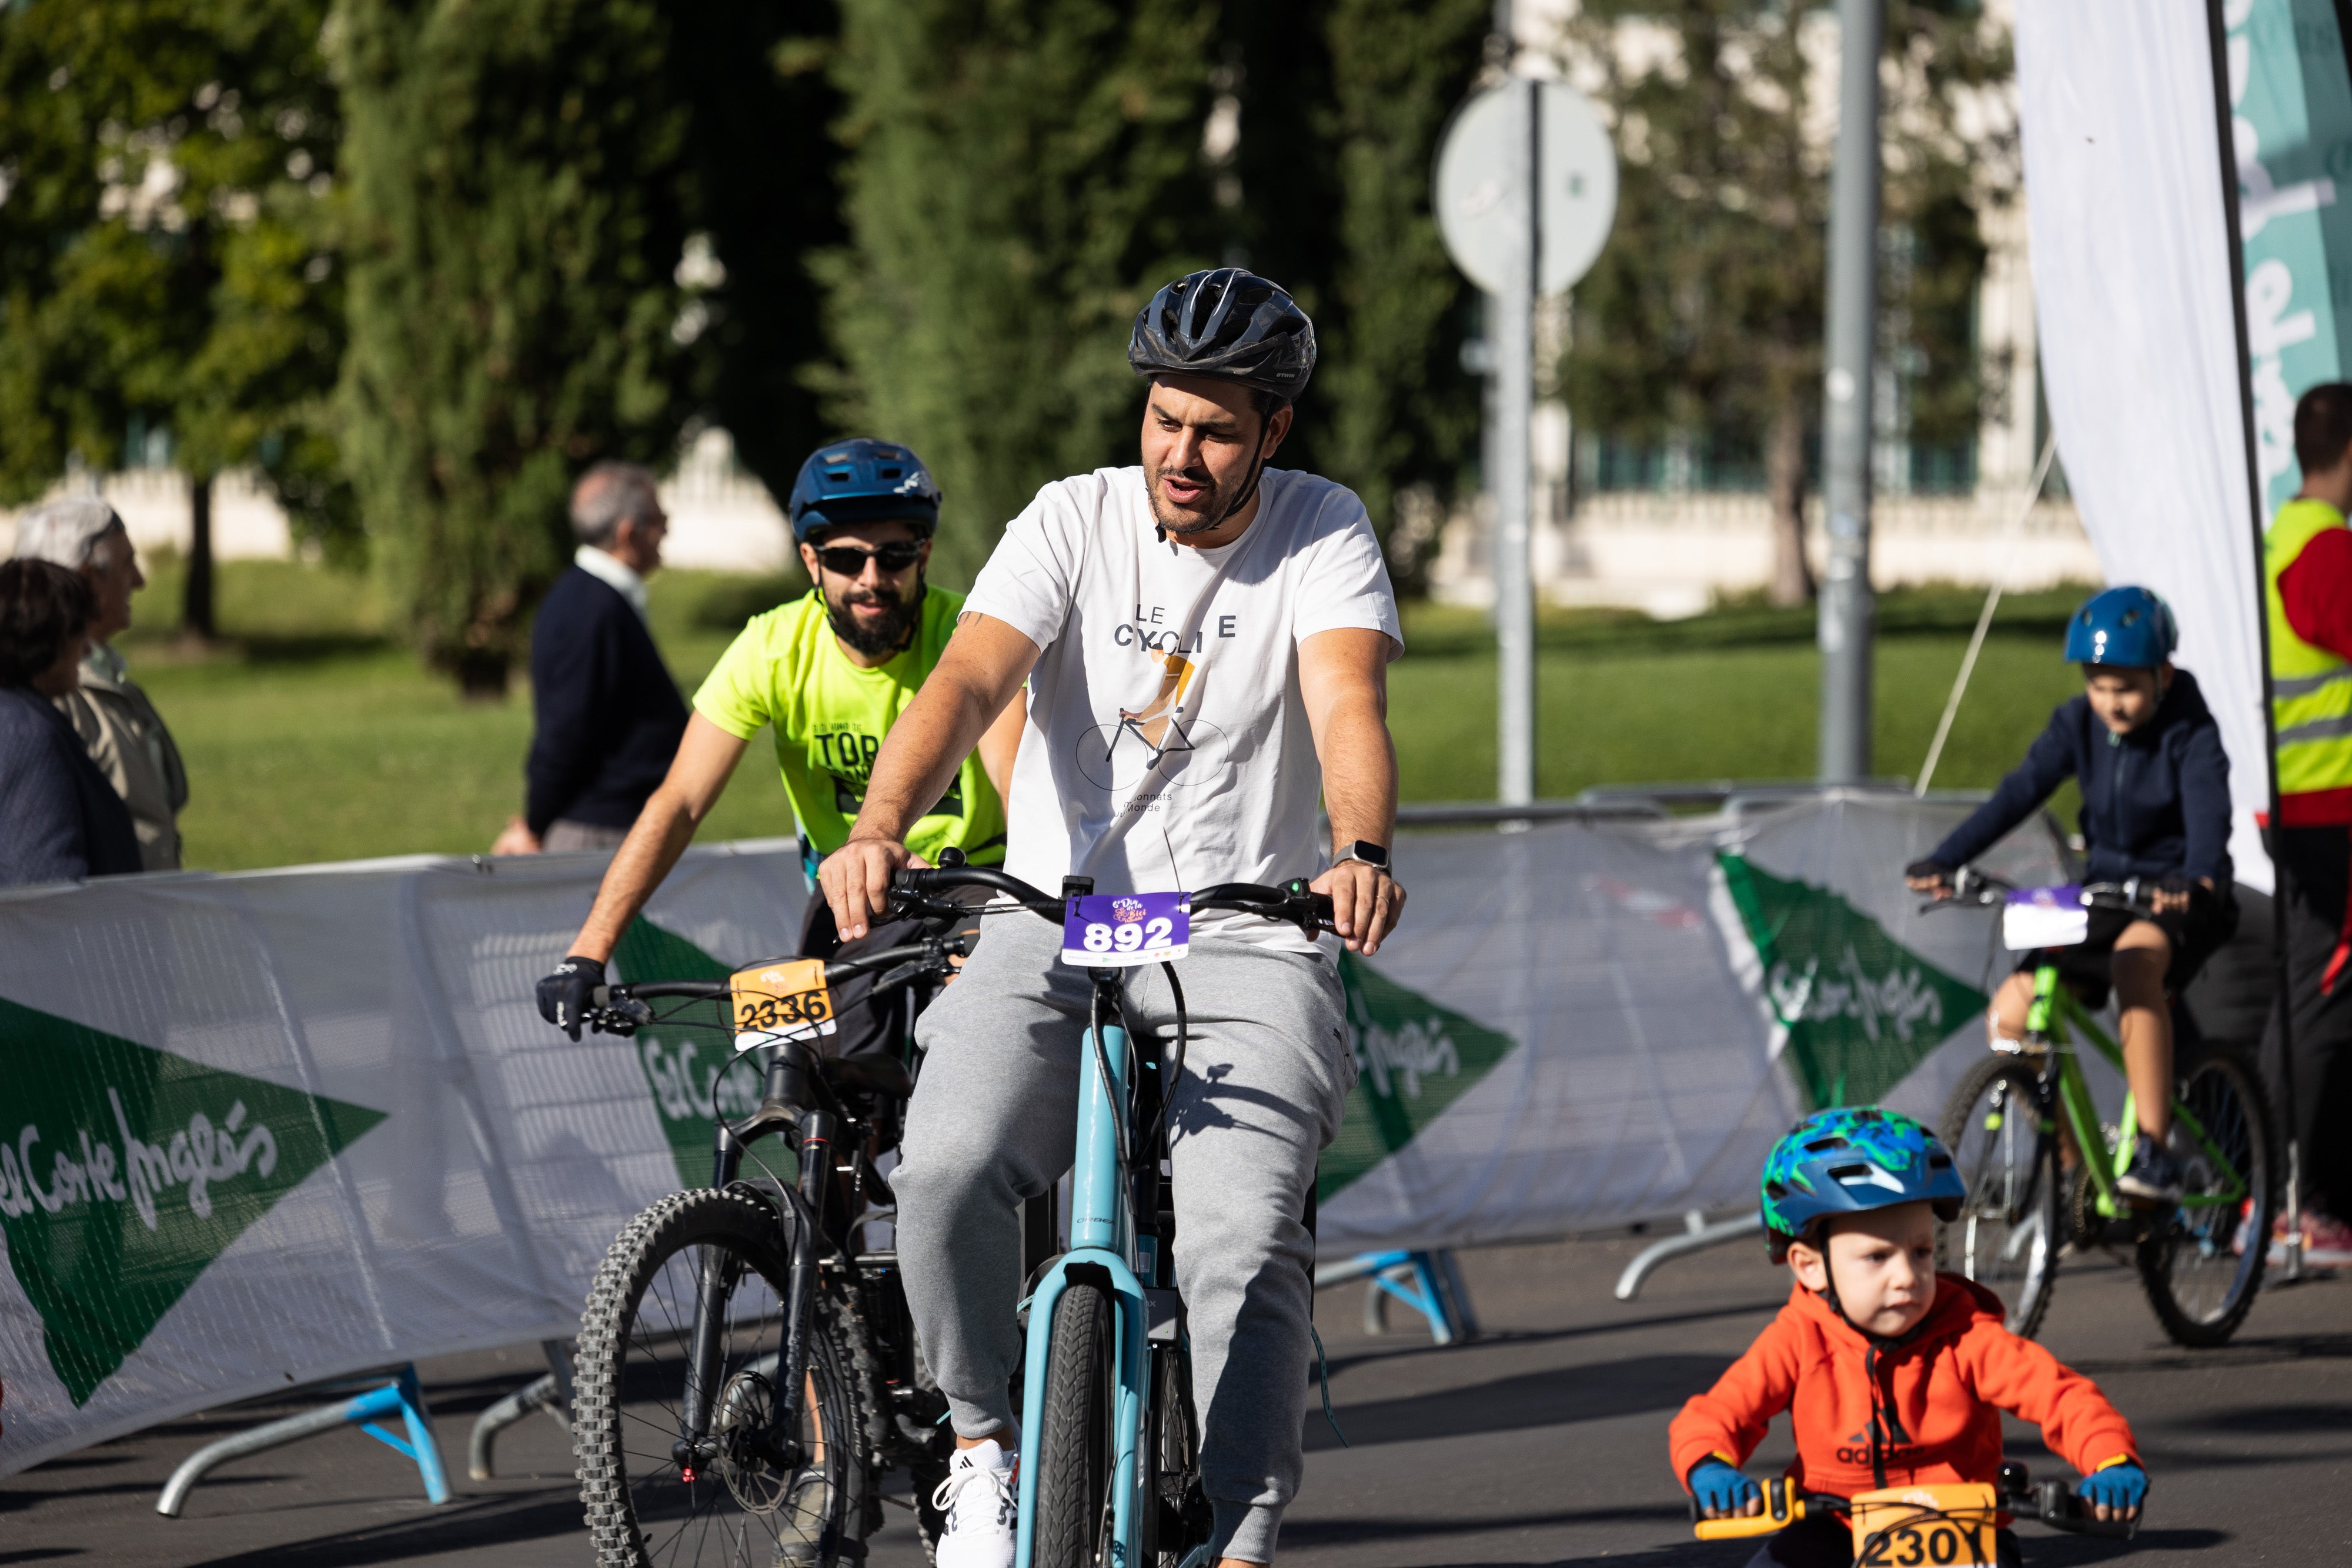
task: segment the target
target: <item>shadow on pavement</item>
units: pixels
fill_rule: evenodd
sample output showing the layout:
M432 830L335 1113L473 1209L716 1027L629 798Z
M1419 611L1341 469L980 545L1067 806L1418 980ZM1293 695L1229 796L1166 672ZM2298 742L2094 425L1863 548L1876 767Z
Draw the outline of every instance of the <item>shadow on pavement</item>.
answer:
M1767 1318L1785 1303L1784 1296L1753 1303L1643 1318L1592 1322L1550 1331L1490 1331L1471 1343L1473 1349L1545 1344L1619 1333L1636 1332L1734 1318ZM1411 1315L1400 1311L1395 1320L1401 1323L1387 1336L1399 1343L1329 1355L1328 1365L1333 1376L1351 1367L1378 1364L1405 1355L1459 1354L1456 1347L1440 1346L1416 1334Z
M582 1561L590 1556L578 1494L569 1486L545 1492L515 1495L436 1510L429 1517L206 1559L204 1568L349 1568L431 1556L438 1553L510 1544L569 1533L582 1533Z
M1349 1448L1588 1421L1679 1406L1689 1396L1705 1391L1734 1359L1721 1354L1660 1354L1516 1375L1476 1385L1391 1400L1348 1405L1337 1413ZM1317 1410L1311 1412L1306 1436L1309 1452L1342 1446Z
M1675 1526L1688 1518L1685 1505L1651 1505L1476 1516L1473 1519L1454 1518L1399 1519L1382 1518L1285 1521L1279 1543L1283 1550L1317 1546L1346 1546L1432 1536L1549 1527L1654 1521Z

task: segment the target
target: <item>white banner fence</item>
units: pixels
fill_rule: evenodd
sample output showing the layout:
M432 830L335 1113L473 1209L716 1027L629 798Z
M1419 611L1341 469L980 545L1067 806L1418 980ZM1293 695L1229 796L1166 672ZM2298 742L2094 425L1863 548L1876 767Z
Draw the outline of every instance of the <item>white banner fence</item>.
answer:
M190 1410L426 1355L570 1335L603 1250L630 1215L671 1190L709 1180L710 1107L745 1112L758 1091L750 1069L721 1078L725 1041L677 1030L570 1042L539 1020L531 994L586 913L603 857L496 861L425 858L226 876L136 877L0 895L0 1376L8 1389L0 1475ZM1898 875L1965 808L1887 795L1836 793L1700 818L1562 820L1520 832L1418 831L1401 835L1397 869L1414 894L1407 925L1373 962L1342 961L1361 1078L1323 1168L1319 1240L1324 1254L1539 1239L1748 1203L1768 1144L1812 1103L1876 1099L1929 1114L1981 1041L1977 1015L2005 961L1983 914L1918 915ZM796 850L788 840L692 850L615 956L616 978L700 978L792 949L804 901ZM2003 867L2022 880L2055 880L2059 846L2037 825L2003 847Z

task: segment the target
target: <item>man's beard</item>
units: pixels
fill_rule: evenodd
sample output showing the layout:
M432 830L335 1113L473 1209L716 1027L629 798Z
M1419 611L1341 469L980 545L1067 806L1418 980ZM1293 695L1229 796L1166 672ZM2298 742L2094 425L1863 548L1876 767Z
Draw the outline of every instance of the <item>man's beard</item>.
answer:
M1204 471L1175 470L1182 477L1206 483L1209 486L1192 509L1178 510L1165 500L1159 482L1168 469L1149 472L1147 487L1148 500L1157 525L1165 535L1182 537L1210 532L1222 526L1232 509L1230 491Z
M925 572L919 570L905 597L894 597L887 588L872 591L853 585L838 600L829 592L824 596L829 621L835 636L859 653L870 657L894 653L906 645L919 618L927 587ZM849 612L854 604L887 604L892 608L878 622L862 622Z

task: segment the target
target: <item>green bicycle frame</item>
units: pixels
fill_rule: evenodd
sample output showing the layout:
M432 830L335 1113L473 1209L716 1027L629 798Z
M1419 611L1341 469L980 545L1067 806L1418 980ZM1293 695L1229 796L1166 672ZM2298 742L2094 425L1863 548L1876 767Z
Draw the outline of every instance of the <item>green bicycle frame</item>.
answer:
M2034 997L2027 1019L2026 1043L2054 1053L2058 1103L2095 1189L2095 1207L2103 1218L2116 1218L2126 1212L2115 1182L2129 1166L2137 1124L2134 1101L2127 1087L2114 1145L2108 1144L2074 1045L2073 1035L2078 1031L2127 1080L2122 1051L2093 1020L2070 990L2060 983L2056 967L2045 963L2034 971ZM2172 1103L2172 1116L2191 1136L2226 1182L2221 1191L2189 1194L2180 1200L2183 1208L2233 1206L2242 1203L2249 1190L2245 1179L2189 1109L2177 1098Z

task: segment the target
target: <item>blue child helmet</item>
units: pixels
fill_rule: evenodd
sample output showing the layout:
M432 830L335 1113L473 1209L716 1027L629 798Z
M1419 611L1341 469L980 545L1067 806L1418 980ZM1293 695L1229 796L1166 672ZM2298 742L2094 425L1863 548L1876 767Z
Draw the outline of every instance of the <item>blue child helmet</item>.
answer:
M2178 643L2176 622L2168 604L2154 591L2136 585L2109 588L2085 601L2070 620L2064 650L2065 660L2078 664L2155 669L2168 662Z
M1958 1218L1966 1187L1941 1142L1919 1122L1900 1113L1866 1106L1829 1108L1811 1113L1781 1137L1767 1155L1760 1184L1760 1209L1774 1263L1784 1261L1790 1242L1816 1239L1814 1230L1832 1217L1926 1200L1946 1222Z
M819 447L801 466L785 508L797 543L807 543L824 529L856 522L895 518L915 524L926 536L936 529L941 498L940 491L919 456L903 445L861 436Z

